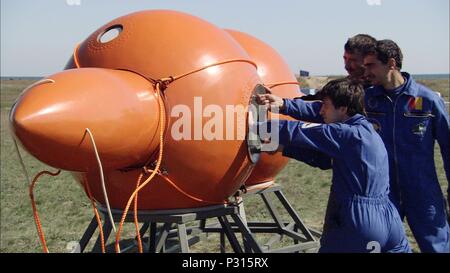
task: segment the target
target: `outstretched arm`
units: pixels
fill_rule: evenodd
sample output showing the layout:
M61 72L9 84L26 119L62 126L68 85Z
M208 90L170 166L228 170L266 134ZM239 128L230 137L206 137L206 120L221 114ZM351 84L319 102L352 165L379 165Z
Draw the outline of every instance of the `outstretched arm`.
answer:
M264 94L260 95L256 95L256 100L259 104L263 105L267 105L271 110L276 109L282 114L288 115L296 119L311 122L323 123L323 120L320 114L320 109L322 105L322 101L305 101L300 98L292 99L284 99L272 94Z
M301 148L311 149L323 153L332 158L340 158L342 154L342 148L346 141L343 137L345 131L342 124L322 124L306 123L299 121L294 121L280 120L276 123L270 122L266 122L267 128L273 140L278 132L278 143L285 147L290 146L297 146ZM277 128L271 128L272 125L277 126Z
M284 99L284 106L283 110L280 110L280 113L285 114L297 119L309 122L322 123L324 122L322 117L320 114L320 110L322 106L322 101L305 101L300 98L295 99Z
M292 158L305 163L313 167L317 167L323 170L332 168L332 158L320 152L311 149L301 148L297 146L288 146L284 148L282 154L287 157Z

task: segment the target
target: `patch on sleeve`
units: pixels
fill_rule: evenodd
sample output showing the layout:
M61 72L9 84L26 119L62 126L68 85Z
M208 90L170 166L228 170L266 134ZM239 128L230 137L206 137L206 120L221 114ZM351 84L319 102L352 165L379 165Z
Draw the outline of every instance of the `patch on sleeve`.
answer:
M419 136L423 136L426 132L427 127L425 123L421 122L421 123L415 125L412 130L412 133Z
M304 123L301 125L301 129L302 127L303 129L316 127L321 125L323 124L317 123Z

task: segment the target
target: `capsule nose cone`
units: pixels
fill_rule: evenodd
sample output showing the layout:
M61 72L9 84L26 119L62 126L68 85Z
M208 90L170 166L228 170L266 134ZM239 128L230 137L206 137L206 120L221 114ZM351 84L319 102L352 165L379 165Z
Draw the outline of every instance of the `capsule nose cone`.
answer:
M115 169L145 162L158 145L156 136L159 125L159 108L157 98L150 82L138 75L131 72L96 68L85 68L65 71L51 76L27 88L18 99L11 111L10 118L10 123L13 133L25 149L38 159L56 168L74 171L86 171L93 168L98 168L92 141L86 130L87 127L92 133L104 168Z
M70 107L71 101L58 98L55 89L58 89L59 85L53 86L56 82L54 80L47 78L36 83L29 87L23 92L14 105L10 114L10 121L15 133L17 137L24 135L36 135L43 132L62 116Z
M34 112L29 105L23 106L26 103L23 103L23 98L26 93L28 95L33 92L29 91L39 85L54 83L54 80L48 78L41 80L28 87L22 92L13 105L9 117L10 124L15 133L17 132L21 132L21 129L25 127L27 122L32 118L35 113ZM30 128L26 129L29 130Z

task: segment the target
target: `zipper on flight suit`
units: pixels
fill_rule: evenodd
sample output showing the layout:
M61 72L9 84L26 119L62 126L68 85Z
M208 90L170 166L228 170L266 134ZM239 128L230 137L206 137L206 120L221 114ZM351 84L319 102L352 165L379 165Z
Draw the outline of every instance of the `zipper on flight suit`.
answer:
M392 133L393 137L394 159L395 171L396 179L396 183L398 188L399 198L399 206L401 210L403 202L403 201L401 189L400 184L398 168L398 161L397 156L395 130L396 132L396 107L397 103L400 98L400 97L405 94L403 92L397 96L394 103L392 100L389 96L385 95L386 98L390 101L393 106L393 129Z

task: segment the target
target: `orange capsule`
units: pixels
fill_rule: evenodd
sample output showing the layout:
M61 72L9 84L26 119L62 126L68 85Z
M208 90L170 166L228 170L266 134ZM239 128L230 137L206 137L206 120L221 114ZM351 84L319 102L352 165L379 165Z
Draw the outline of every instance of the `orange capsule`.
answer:
M137 74L125 71L95 68L84 68L64 71L50 76L25 90L13 107L10 118L13 131L25 149L41 161L56 168L74 171L86 171L98 168L93 143L86 129L88 128L94 137L95 143L104 168L109 169L117 169L145 163L158 145L159 111L157 97L152 85L149 81Z
M78 46L66 67L67 71L51 76L55 83L39 85L24 93L31 99L18 104L14 112L18 114L25 105L36 99L39 106L26 111L30 116L55 100L71 102L73 106L62 109L71 113L51 120L51 126L27 128L15 113L12 121L19 139L29 151L39 159L53 166L73 171L78 183L91 186L94 199L104 203L99 174L90 142L84 134L84 127L90 126L95 138L102 161L105 165L105 184L112 208L123 209L145 164L150 170L159 152L159 109L152 84L155 80L172 76L176 80L166 86L162 97L166 118L161 170L151 183L139 192L139 209L165 209L198 207L222 203L238 189L249 176L254 164L245 136L248 125L248 107L253 90L261 81L247 53L223 30L199 18L175 11L159 10L133 13L116 19L98 29ZM244 117L237 117L239 111L229 113L228 108L241 109ZM115 31L117 35L106 38L110 31ZM143 94L145 99L138 101L138 94ZM202 69L206 66L222 62L222 64ZM104 75L99 71L113 71ZM237 135L243 130L243 138ZM75 159L66 160L64 155Z
M250 35L239 31L227 29L226 31L244 48L251 58L258 65L258 74L266 87L270 88L272 93L283 98L292 98L299 97L303 95L299 90L298 85L294 84L297 80L290 70L288 66L279 53L269 45ZM264 185L268 186L267 182L273 181L276 175L286 166L288 159L282 156L281 153L272 154L262 153L258 162L251 175L245 183L248 186L264 183ZM271 113L269 118L291 119L290 117Z

